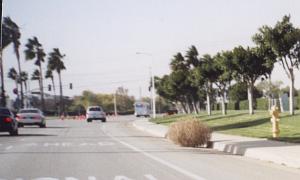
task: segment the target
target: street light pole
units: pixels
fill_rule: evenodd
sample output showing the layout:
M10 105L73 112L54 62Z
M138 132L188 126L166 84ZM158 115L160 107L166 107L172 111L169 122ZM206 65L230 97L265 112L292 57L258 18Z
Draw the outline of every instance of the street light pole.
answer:
M117 116L117 110L116 97L116 91L114 94L114 115Z
M152 72L152 68L151 70L152 82L152 96L153 110L153 118L156 118L156 109L155 94L155 88L154 77L154 73Z
M137 55L144 55L151 56L152 60L151 58L151 65L150 69L151 73L152 89L152 108L153 118L156 118L156 109L155 94L155 88L154 77L154 73L152 72L153 70L152 71L153 65L153 55L151 53L141 52L136 52Z

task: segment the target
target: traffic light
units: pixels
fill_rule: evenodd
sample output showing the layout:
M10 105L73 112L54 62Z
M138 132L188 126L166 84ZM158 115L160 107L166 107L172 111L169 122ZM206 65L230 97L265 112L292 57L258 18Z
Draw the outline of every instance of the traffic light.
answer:
M51 91L51 85L49 83L48 87L48 91Z
M70 90L71 89L73 89L73 84L71 82L69 85Z

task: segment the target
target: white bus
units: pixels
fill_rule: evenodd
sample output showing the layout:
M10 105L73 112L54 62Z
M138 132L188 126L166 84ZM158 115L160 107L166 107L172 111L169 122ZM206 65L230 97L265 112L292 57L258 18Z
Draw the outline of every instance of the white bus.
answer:
M146 102L135 102L134 104L135 116L138 117L142 116L146 117L150 117L151 110L150 109L150 104Z

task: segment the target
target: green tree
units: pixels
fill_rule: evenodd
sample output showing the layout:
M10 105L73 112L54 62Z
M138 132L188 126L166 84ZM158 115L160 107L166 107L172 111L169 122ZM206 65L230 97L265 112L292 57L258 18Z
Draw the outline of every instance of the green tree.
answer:
M294 70L299 69L300 57L300 29L293 26L293 25L290 21L290 16L284 16L281 21L278 21L274 27L266 26L266 25L259 28L259 32L253 36L253 41L258 45L263 48L267 47L271 49L276 56L275 60L281 64L290 81L290 100L289 104L290 114L294 116L294 85L295 79Z
M206 101L207 111L208 115L211 115L211 100L213 93L213 83L217 81L218 76L213 57L212 57L208 54L204 54L200 59L199 65L194 69L194 75L196 83L199 86L203 86L206 92Z
M225 102L226 96L226 92L227 92L231 82L233 78L232 68L233 66L232 59L233 61L233 53L230 51L224 51L226 52L218 53L214 58L215 67L216 77L215 85L219 88L218 89L221 99L222 111L223 116L227 114Z
M26 45L25 44L26 48L24 52L25 54L26 60L31 60L35 59L35 65L39 67L39 74L40 72L39 81L39 85L41 97L41 101L42 107L41 107L44 112L45 108L44 93L43 84L43 77L42 68L42 64L46 55L43 50L42 45L35 36L31 39L28 39L28 41Z
M128 89L127 89L123 87L118 87L116 91L116 97L117 107L118 111L124 112L129 111L133 111L133 105L135 101L134 97L133 96L129 96L128 93Z
M48 62L48 68L52 71L54 71L54 69L57 73L59 78L60 96L60 114L65 113L63 102L63 90L62 86L61 71L66 69L65 65L64 64L63 59L65 56L63 53L62 55L58 48L54 48L52 52L49 53Z
M245 49L241 46L234 48L233 53L233 74L236 80L237 81L241 81L247 83L248 94L249 110L249 114L254 114L253 93L254 88L254 84L258 78L262 76L266 76L272 72L273 68L273 64L269 63L269 59L267 58L266 58L265 54L261 52L259 48L249 48Z
M9 17L4 17L3 19L2 30L1 39L2 41L0 62L1 78L1 104L2 106L6 106L6 101L4 83L3 65L2 56L2 52L5 47L12 43L17 58L19 74L20 76L21 70L20 59L19 50L20 42L19 40L21 36L21 34L19 30L19 26ZM23 107L23 86L21 83L21 104Z

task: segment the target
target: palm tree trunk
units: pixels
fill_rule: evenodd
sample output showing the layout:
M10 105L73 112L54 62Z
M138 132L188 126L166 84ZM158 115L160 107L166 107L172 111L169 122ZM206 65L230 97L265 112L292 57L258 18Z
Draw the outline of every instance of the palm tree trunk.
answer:
M41 63L39 64L40 74L40 78L39 76L40 80L40 86L41 100L42 111L45 111L45 107L44 94L43 81L43 77Z
M61 78L61 74L62 73L58 72L59 79L60 93L60 115L63 115L64 113L64 109L63 94L62 83Z
M54 78L53 77L51 78L53 87L54 97L54 103L56 108L56 106L56 102L57 104L56 97L56 92L55 87ZM55 108L55 110L57 109Z
M18 79L15 79L15 83L17 92L17 96L18 104L16 105L18 105L17 109L19 110L20 109L20 105L19 100L20 102L19 92L18 83Z
M1 105L2 107L6 107L6 98L5 94L4 79L3 65L2 56L2 47L0 50L0 68L1 74L0 72L1 80Z
M18 80L20 84L20 89L21 87L20 91L21 99L21 108L25 107L24 106L24 97L23 88L23 84L20 78L19 80ZM18 68L19 74L18 72L19 76L17 77L21 78L21 74L22 70L21 72L21 67L19 55L18 53L17 56Z
M26 80L20 83L24 83L25 90L25 94L26 94L24 99L25 103L24 104L27 109L28 105L28 94L27 81Z

